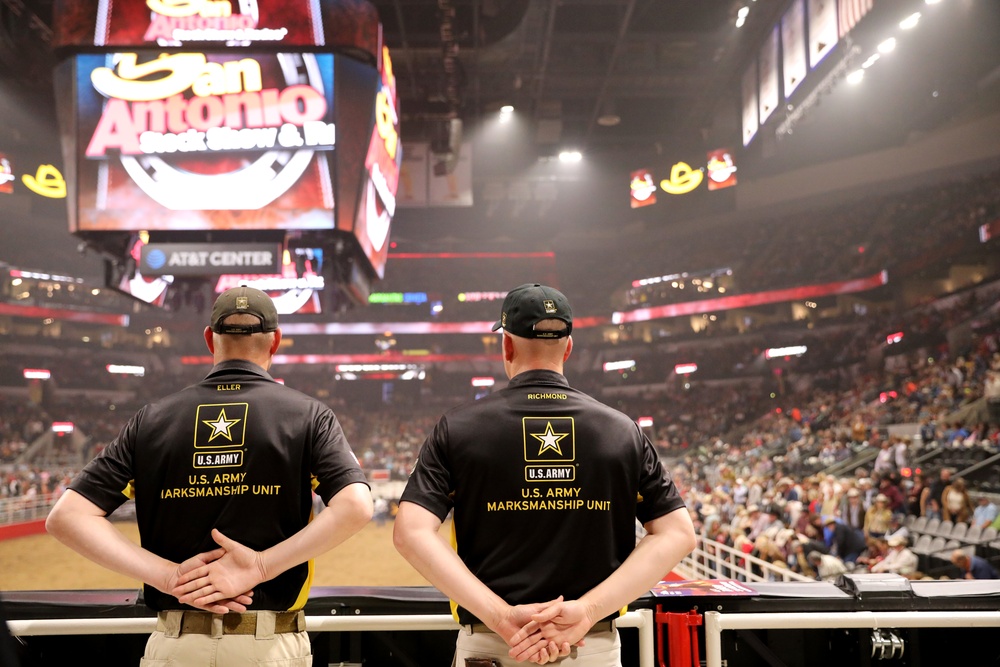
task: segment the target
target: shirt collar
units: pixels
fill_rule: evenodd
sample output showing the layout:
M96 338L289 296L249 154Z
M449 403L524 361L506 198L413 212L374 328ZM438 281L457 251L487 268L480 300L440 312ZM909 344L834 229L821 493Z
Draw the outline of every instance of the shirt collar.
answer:
M568 388L569 384L565 376L554 371L542 369L522 371L508 382L508 387L515 387L527 384L548 384Z
M252 373L273 381L273 379L266 370L258 365L248 361L235 359L237 360L231 360L223 361L215 365L206 377L208 379L214 376L232 372L233 371L239 371Z

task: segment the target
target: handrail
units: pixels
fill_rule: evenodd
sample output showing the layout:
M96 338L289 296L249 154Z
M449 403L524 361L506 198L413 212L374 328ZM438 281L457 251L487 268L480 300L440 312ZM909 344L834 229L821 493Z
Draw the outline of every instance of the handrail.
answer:
M982 468L992 464L1000 460L1000 453L998 453L985 459L962 470L957 473L958 476L966 476L973 472L977 471Z
M0 499L0 525L5 525L40 520L46 518L56 500L56 493L15 496Z
M866 611L844 612L768 613L741 613L723 614L709 610L704 616L707 667L722 667L721 632L725 630L778 629L782 630L807 628L822 629L845 628L869 628L873 629L939 627L1000 627L1000 612L964 612L958 611L936 612L876 612Z
M691 579L736 579L747 582L760 581L816 581L811 578L743 552L738 549L721 543L706 539L699 534L695 549L683 559L678 569ZM756 566L762 574L755 572L752 566Z
M849 459L835 462L822 471L825 474L840 476L848 471L864 465L872 461L877 457L878 449L868 448L857 453Z
M306 627L309 632L407 631L456 630L460 628L451 615L369 615L347 616L306 616ZM49 636L99 634L142 634L154 632L156 625L156 617L103 619L39 619L6 621L13 636ZM639 667L654 667L654 639L655 627L652 610L642 609L627 612L616 620L616 627L638 628L639 637Z

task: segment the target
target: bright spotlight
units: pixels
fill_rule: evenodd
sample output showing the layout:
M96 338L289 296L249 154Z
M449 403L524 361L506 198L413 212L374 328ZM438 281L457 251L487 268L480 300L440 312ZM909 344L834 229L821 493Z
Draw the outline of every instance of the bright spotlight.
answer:
M883 54L887 54L895 50L896 44L896 38L888 38L879 44L877 48L879 52Z
M880 56L876 53L877 54L873 54L861 65L862 69L867 69L873 65L873 64L879 60Z
M749 7L745 6L738 11L738 17L744 18L748 16L749 11Z
M857 84L861 82L864 76L864 70L858 69L851 73L846 77L846 81L851 84Z
M512 114L515 108L511 105L505 105L500 108L500 112L503 114Z
M508 123L512 119L513 115L514 107L511 105L505 105L501 107L498 119L500 123Z
M579 163L582 159L582 154L578 151L572 150L574 151L564 151L560 152L559 157L560 162L567 163Z
M908 30L916 27L922 15L918 12L911 15L899 23L899 27L904 30Z
M930 5L934 5L938 4L942 1L940 0L925 0L925 4Z

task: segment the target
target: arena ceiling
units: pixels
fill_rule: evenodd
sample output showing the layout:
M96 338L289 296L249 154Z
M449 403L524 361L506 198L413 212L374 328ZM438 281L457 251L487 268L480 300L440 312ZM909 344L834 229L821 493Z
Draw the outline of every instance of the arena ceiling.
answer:
M564 286L585 285L599 305L631 277L630 259L667 240L678 219L711 216L721 211L630 211L626 200L629 170L665 166L683 151L741 144L740 79L790 3L785 0L375 0L397 75L403 141L434 141L450 118L462 120L462 139L483 141L501 106L513 105L521 133L517 141L494 137L478 149L473 176L474 205L466 208L400 209L391 234L398 250L431 253L482 251L555 253L555 279ZM745 155L748 174L785 169L905 142L916 133L932 131L962 115L997 113L1000 67L998 7L994 0L945 0L934 9L970 16L924 40L912 53L909 69L886 80L850 115L831 96L804 115L794 142L761 141ZM6 119L0 137L40 154L58 152L51 70L57 59L49 47L54 0L0 0L0 111ZM66 232L59 206L34 203L0 212L0 261L30 269L71 272L100 282L100 261L77 250L78 242ZM441 281L429 268L394 268L391 258L385 283L395 289L416 289L415 280ZM585 158L575 173L561 169L552 158L564 149L580 150ZM889 22L889 7L904 3L876 1L868 23ZM502 266L484 265L484 270L498 272L498 289L506 287ZM924 0L906 0L907 7L923 9ZM748 12L744 26L736 28L741 11Z

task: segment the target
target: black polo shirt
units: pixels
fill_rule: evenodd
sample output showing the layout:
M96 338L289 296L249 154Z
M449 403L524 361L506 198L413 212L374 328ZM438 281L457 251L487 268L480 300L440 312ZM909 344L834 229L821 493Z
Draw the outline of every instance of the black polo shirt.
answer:
M311 518L313 487L325 503L350 483L367 483L333 411L320 402L273 380L263 368L246 361L230 361L218 364L202 382L141 408L125 425L115 440L76 477L70 486L109 514L130 497L134 497L142 547L176 563L217 547L211 536L212 528L253 549L263 550L293 535L307 525ZM311 561L292 568L255 588L252 609L281 610L302 608L307 599L313 568ZM155 610L183 608L177 599L146 585L146 603Z
M561 596L576 599L612 574L635 548L635 518L644 523L685 506L677 490L661 466L653 446L631 418L570 387L562 374L538 369L516 375L503 390L445 412L425 442L401 500L417 503L443 520L452 508L457 554L480 580L510 604L541 602ZM455 616L461 624L477 622L470 613L459 607Z

